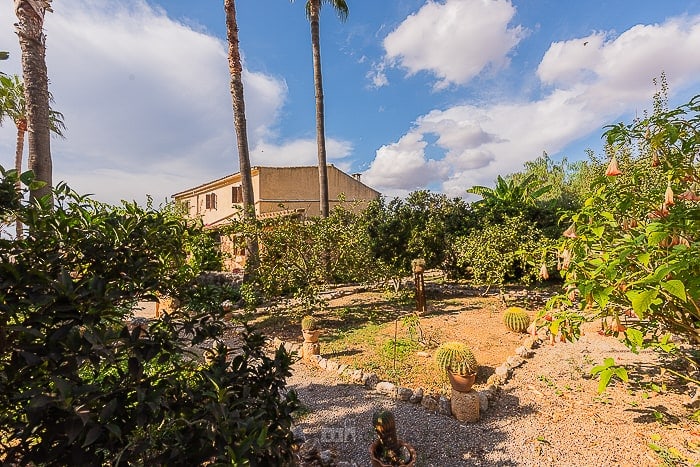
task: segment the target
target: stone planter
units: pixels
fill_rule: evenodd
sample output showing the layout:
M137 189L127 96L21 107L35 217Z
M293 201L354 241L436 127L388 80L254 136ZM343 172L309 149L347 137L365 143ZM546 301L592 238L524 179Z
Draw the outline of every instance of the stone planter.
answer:
M465 393L470 391L476 379L476 373L471 374L467 375L461 375L453 373L448 371L447 374L452 387L456 391L463 392Z
M474 391L464 392L457 391L453 389L451 396L451 408L452 414L458 421L473 423L478 421L480 417L480 401L478 392Z
M382 462L379 458L377 454L380 444L379 439L376 439L372 444L369 449L371 464L372 467L394 467L397 465L414 467L416 459L416 452L412 445L401 440L399 440L400 445L408 450L410 454L410 459L409 463L405 464L389 464Z
M302 330L303 335L305 344L306 343L314 343L318 342L320 333L320 330Z
M307 342L305 341L302 346L302 358L306 361L310 361L312 356L316 355L320 355L320 345L317 341L315 342Z

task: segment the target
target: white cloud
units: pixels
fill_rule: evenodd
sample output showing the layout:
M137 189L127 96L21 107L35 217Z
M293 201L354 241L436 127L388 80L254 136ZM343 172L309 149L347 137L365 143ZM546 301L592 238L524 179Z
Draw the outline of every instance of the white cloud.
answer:
M426 142L420 132L409 132L401 138L398 142L383 146L377 151L376 156L370 167L363 175L363 182L373 187L380 187L383 194L391 196L398 196L426 185L440 175L441 167L439 162L432 160L426 159L425 154Z
M385 70L385 63L381 62L379 63L375 63L370 71L365 75L371 82L371 86L375 88L379 88L388 85L389 83Z
M230 91L226 43L204 32L202 27L192 28L168 18L162 10L153 8L142 0L115 2L104 0L66 0L54 5L55 12L46 15L47 59L51 90L56 100L54 107L65 115L67 140L52 142L55 181L65 180L78 192L93 192L100 201L116 202L122 198L142 200L147 192L160 199L189 186L236 171L238 166ZM286 83L275 77L244 70L245 95L249 138L252 148L273 135L272 129L287 93ZM19 52L12 24L15 19L11 1L0 4L0 46L10 48L11 60L2 64L4 72L19 73ZM14 130L6 125L0 131L1 165L13 164L4 154L14 154Z
M603 126L623 116L649 107L654 89L651 80L666 71L671 92L700 84L700 55L693 52L700 48L700 16L668 19L663 24L634 26L617 37L600 32L582 38L553 43L544 55L536 73L547 90L541 99L532 101L498 102L481 105L459 105L432 111L420 117L398 142L381 147L366 175L380 191L391 194L441 183L443 191L451 195L464 195L466 189L473 185L491 185L496 176L521 170L523 162L534 159L545 150L551 155L555 155L569 144L592 133L599 134ZM433 144L427 143L429 136L436 137Z
M446 0L443 4L430 0L419 11L405 19L395 30L388 34L384 40L387 60L406 68L411 75L421 71L429 71L436 75L439 80L436 84L437 89L453 84L464 84L486 69L496 70L509 64L508 54L520 41L527 32L520 26L509 28L509 23L515 14L515 9L509 0Z

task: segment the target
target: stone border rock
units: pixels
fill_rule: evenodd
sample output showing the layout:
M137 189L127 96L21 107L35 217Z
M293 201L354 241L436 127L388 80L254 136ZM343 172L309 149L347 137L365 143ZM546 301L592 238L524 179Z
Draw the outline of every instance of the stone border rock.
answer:
M427 411L447 416L453 416L450 398L439 394L425 394L425 389L420 387L415 389L400 386L388 381L381 381L376 373L355 369L320 355L313 355L307 360L328 372L349 379L352 383L357 384L384 396L414 404L421 404ZM513 374L513 370L524 364L526 360L534 356L534 350L543 342L538 336L529 336L514 351L514 355L509 356L505 362L496 368L494 373L488 378L486 388L477 391L479 399L479 409L481 413L486 412L498 394L500 387L506 383ZM296 353L301 359L302 351L302 344L283 341L275 337L270 342L272 347L276 349L282 345L289 354Z

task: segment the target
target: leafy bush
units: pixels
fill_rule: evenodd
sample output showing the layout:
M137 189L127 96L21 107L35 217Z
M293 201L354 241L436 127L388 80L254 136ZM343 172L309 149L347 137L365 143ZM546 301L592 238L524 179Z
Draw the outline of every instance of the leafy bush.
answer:
M633 350L647 346L665 350L676 349L669 333L686 338L696 346L700 341L700 220L698 152L700 148L700 96L696 96L689 103L670 111L662 109L657 98L654 114L629 125L621 124L610 127L605 134L612 160L606 176L601 174L594 193L573 216L560 250L568 258L566 266L566 292L553 300L549 306L567 315L556 314L550 326L556 331L575 328L580 319L603 319L609 333L624 336L626 342ZM569 308L578 304L574 322Z
M455 269L456 257L454 242L457 237L467 232L474 223L474 219L464 201L458 198L450 199L441 194L435 194L428 191L417 191L412 193L404 200L396 198L388 202L383 198L373 201L363 213L363 220L368 236L368 248L376 262L381 266L386 277L399 277L411 273L411 261L416 258L425 258L426 268L445 268L449 273Z
M311 304L316 303L320 285L331 283L364 282L373 278L376 270L373 260L367 248L366 232L357 215L341 205L332 210L328 218L315 217L311 218L304 218L300 216L282 216L256 221L254 225L246 224L242 221L234 221L230 228L230 235L256 235L261 246L260 253L260 264L257 271L256 283L264 296L295 295Z
M538 268L532 265L531 259L537 256L543 244L546 240L535 226L520 217L505 218L503 224L489 224L480 230L476 230L464 237L458 239L456 247L458 254L457 264L464 272L469 271L473 280L482 284L502 286L507 280L521 280L528 282L537 276Z
M198 287L187 264L183 241L189 235L199 235L195 227L165 213L128 203L115 208L80 197L61 184L54 192L56 205L21 205L14 190L16 174L1 169L0 192L4 194L0 206L0 219L20 218L30 231L25 239L0 238L0 407L0 460L5 464L32 465L174 464L193 465L208 463L275 465L291 458L291 411L298 405L293 393L282 395L285 378L289 373L290 358L281 348L272 359L263 354L263 338L246 329L236 350L218 344L204 364L198 354L205 341L220 342L225 325L221 304L206 300L207 294L185 293ZM159 292L181 298L182 308L149 324L130 326L127 322L133 303Z

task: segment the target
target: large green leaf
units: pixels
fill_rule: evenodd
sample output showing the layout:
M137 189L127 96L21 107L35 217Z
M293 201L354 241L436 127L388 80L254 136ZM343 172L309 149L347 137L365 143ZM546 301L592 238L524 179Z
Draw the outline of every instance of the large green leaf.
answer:
M614 287L605 287L607 288L593 290L592 294L594 299L601 309L605 308L605 307L609 301L610 297L610 293L613 291Z
M651 290L637 291L631 290L625 293L632 305L633 310L639 319L643 319L646 313L658 295L658 290Z
M672 295L680 299L685 302L687 298L685 287L683 283L679 280L674 279L664 282L660 282L661 287Z
M648 267L650 262L651 255L648 253L642 253L637 256L638 261L644 265L646 267Z

